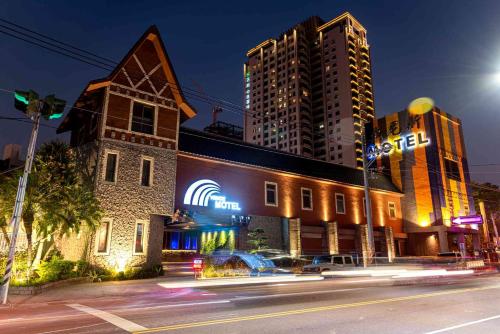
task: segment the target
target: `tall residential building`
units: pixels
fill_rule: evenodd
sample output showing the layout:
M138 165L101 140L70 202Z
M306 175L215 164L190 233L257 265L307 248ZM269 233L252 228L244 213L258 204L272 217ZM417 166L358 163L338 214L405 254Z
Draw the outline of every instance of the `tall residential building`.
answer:
M371 122L375 117L374 108L369 46L366 37L366 30L350 13L345 13L326 23L319 17L314 16L288 30L275 39L268 39L247 52L248 59L244 65L245 111L244 125L245 141L305 156L354 167L362 167L361 130L362 119Z

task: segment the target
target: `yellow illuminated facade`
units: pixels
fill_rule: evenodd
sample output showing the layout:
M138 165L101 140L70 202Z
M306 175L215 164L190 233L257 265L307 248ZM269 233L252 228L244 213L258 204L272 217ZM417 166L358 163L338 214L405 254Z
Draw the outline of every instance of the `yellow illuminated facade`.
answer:
M389 152L379 152L377 163L384 173L390 176L394 184L405 193L402 207L405 231L411 233L431 233L434 237L441 233L437 250L456 249L458 244L455 234L466 234L476 235L475 227L465 226L452 226L451 218L475 213L469 185L470 181L462 131L461 121L436 107L432 107L427 113L416 113L412 114L407 110L388 115L378 120L375 132L375 149L383 147L384 143L389 143L392 147ZM422 244L429 244L427 234Z

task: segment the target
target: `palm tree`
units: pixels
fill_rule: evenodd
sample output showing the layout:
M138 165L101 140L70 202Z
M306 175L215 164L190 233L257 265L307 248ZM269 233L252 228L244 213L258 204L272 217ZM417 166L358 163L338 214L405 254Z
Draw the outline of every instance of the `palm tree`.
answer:
M44 258L55 242L53 236L60 236L74 232L78 232L83 224L94 230L103 215L99 203L92 191L91 187L81 182L77 168L75 154L65 142L53 141L42 145L37 152L28 182L22 216L27 239L28 262L31 267L32 261L33 239L32 241L33 227L37 232L37 257L34 264L37 265L40 260ZM11 175L7 183L0 185L0 189L6 198L1 202L11 203L9 210L12 210L15 199L15 191L11 191L12 185L16 183L16 175Z

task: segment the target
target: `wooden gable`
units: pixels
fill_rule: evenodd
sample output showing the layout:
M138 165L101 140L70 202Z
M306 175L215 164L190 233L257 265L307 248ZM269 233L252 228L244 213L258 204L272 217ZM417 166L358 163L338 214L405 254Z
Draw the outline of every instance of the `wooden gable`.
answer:
M145 93L161 99L162 98L173 100L182 112L181 119L186 120L196 115L195 111L188 103L185 98L165 49L158 30L155 26L151 26L144 34L109 76L105 79L96 81L89 84L89 90L113 84L119 85L131 91L136 91Z

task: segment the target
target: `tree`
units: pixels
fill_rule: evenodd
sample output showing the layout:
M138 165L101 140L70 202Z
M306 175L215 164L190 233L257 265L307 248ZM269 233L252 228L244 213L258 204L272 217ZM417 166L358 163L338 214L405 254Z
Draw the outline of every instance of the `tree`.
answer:
M254 253L260 250L267 249L268 246L267 241L268 238L265 236L265 232L264 229L260 228L255 228L254 230L250 230L248 233L248 238L247 242L252 248L249 252Z
M480 213L479 202L483 201L487 217L486 218L487 220L494 219L498 223L500 219L500 190L499 186L494 184L488 183L482 183L472 182L471 184L472 190L473 188L472 194L474 198L476 212Z
M101 218L102 214L98 200L94 196L91 186L82 182L76 167L76 159L75 154L66 143L58 141L52 141L41 146L36 155L28 183L22 217L28 243L28 263L32 263L32 252L33 246L32 237L33 227L37 232L37 257L34 262L35 266L48 252L54 244L54 238L69 234L73 232L78 233L83 225L91 229L95 229ZM15 192L12 185L16 183L17 175L12 175L8 181L0 185L1 191L7 198L0 203L10 203L9 209L12 213L15 197Z

